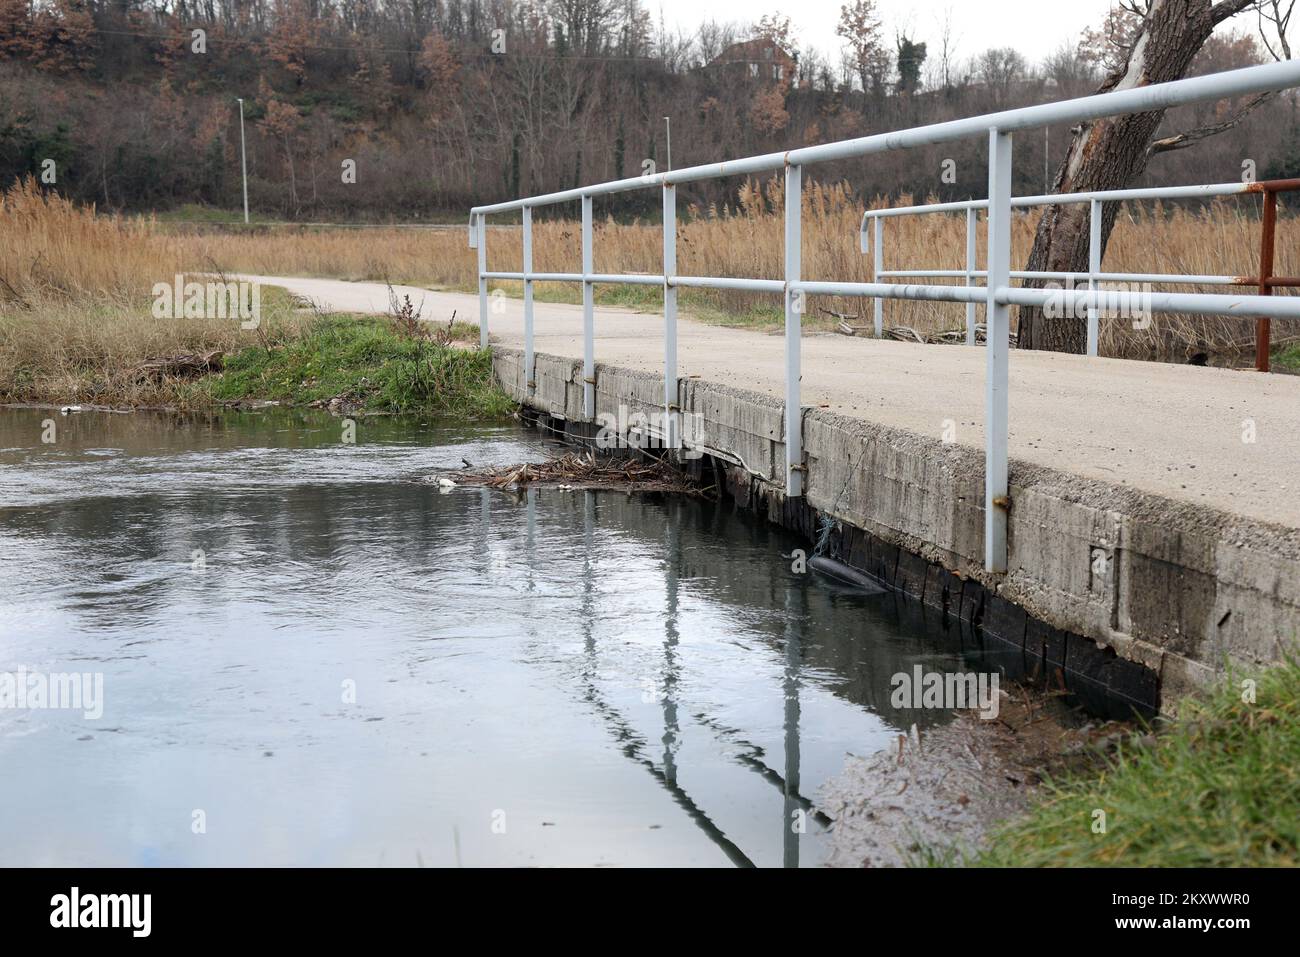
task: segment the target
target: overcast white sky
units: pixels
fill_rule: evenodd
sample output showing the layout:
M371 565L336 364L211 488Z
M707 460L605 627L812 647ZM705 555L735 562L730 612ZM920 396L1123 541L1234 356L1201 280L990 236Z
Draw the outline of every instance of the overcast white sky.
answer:
M887 38L892 41L895 28L903 28L916 40L929 43L933 53L946 14L951 11L957 61L964 61L989 48L1008 45L1017 49L1032 62L1039 62L1065 39L1075 40L1083 28L1099 25L1113 0L879 0ZM834 32L843 0L646 0L646 5L657 21L661 9L670 29L676 24L688 29L707 19L752 23L765 13L779 11L791 17L800 46L815 46L834 64L841 42Z

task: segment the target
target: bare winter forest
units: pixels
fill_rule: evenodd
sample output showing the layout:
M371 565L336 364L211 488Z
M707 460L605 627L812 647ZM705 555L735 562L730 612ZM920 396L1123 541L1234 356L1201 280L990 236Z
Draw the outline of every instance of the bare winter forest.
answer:
M969 49L950 28L924 43L878 17L870 0L845 4L839 51L806 49L789 18L756 10L754 23L707 23L689 35L669 29L636 0L0 0L0 184L31 174L62 195L110 211L164 210L199 204L231 210L241 205L238 101L244 99L251 206L261 217L356 220L459 219L471 204L662 169L668 161L664 116L672 121L672 164L676 167L867 134L1092 92L1122 58L1133 17L1120 10L1072 45L1033 51ZM1300 174L1294 96L1280 95L1238 118L1239 103L1171 111L1145 176L1158 183L1236 181L1250 160L1261 177ZM973 141L939 150L914 151L818 169L823 182L843 181L857 196L931 196L947 199L984 195L984 144ZM1262 62L1273 57L1253 14L1235 17L1202 48L1189 72L1194 75ZM1068 129L1025 139L1016 157L1016 192L1041 192L1068 147ZM695 183L686 198L699 208L735 203L739 182ZM650 194L630 194L601 212L622 218L654 214ZM1231 134L1195 139L1191 150L1178 131L1233 124Z

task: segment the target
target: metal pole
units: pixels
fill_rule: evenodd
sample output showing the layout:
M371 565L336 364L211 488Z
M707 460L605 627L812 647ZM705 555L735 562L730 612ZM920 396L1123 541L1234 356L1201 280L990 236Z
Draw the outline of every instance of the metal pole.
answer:
M526 393L531 396L535 392L534 325L533 282L529 277L533 269L532 230L532 207L524 206L522 212L522 266L525 277L524 284L525 377Z
M1005 572L1007 568L1008 464L1008 415L1009 305L998 303L997 290L1010 285L1012 135L995 129L990 131L989 149L988 267L986 319L987 339L985 425L986 441L985 485L985 569L991 572Z
M581 200L582 232L583 314L584 347L583 360L583 376L584 414L588 422L595 419L594 366L594 286L589 278L594 273L592 207L592 196L584 195Z
M797 165L786 166L785 187L785 307L785 335L786 359L785 405L786 489L788 498L797 498L803 495L802 412L800 401L801 355L801 323L802 295L788 286L801 279L801 167Z
M873 262L873 281L879 281L879 274L883 269L883 219L877 216L874 220L873 235L873 245L874 249ZM883 300L878 297L874 300L873 311L874 334L876 338L881 338L883 334Z
M1097 290L1097 275L1101 272L1102 254L1102 204L1100 200L1093 199L1090 204L1089 291ZM1099 330L1099 310L1094 306L1089 306L1087 314L1087 356L1098 356Z
M1275 235L1277 204L1277 193L1270 189L1265 191L1261 231L1260 275L1259 295L1272 295L1272 287L1268 280L1272 277L1274 265ZM1270 319L1266 317L1261 317L1256 320L1256 371L1268 372L1270 368L1270 340L1271 336Z
M485 274L487 270L486 227L486 214L479 214L476 228L477 236L477 265L479 276L480 339L480 348L488 348L488 310L487 279Z
M1044 128L1044 193L1050 193L1051 189L1049 166L1050 150L1050 127L1046 126Z
M663 116L666 126L667 171L671 173L672 169L671 138L671 121L669 116Z
M241 144L241 166L243 181L243 194L244 220L245 224L249 224L249 211L246 154L244 119L243 98L237 98L239 104Z
M977 211L973 208L967 208L966 262L966 287L972 287L977 264ZM972 302L966 304L966 345L971 346L977 345L976 326L976 304Z
M664 385L665 439L667 448L680 448L680 432L677 419L678 407L677 348L677 291L672 281L677 269L676 256L676 206L675 187L666 183L662 190L663 224L664 316L665 320L664 349Z

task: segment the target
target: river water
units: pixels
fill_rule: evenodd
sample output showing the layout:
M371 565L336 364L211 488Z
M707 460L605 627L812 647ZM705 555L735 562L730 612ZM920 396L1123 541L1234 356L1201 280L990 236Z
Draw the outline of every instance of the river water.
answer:
M429 472L538 459L547 451L536 433L517 428L364 418L347 444L340 419L273 410L208 417L0 410L0 673L99 676L102 708L0 707L0 865L818 865L829 842L817 797L850 756L882 750L902 728L951 720L946 712L891 709L890 676L913 668L958 669L954 640L888 596L863 596L791 567L796 540L725 503L556 489L519 494L430 484Z

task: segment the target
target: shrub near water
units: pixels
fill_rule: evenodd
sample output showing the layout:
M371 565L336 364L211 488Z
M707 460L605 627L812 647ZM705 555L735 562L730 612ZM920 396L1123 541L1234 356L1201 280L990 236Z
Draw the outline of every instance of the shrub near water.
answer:
M1027 819L1007 825L977 863L1012 866L1252 867L1300 865L1300 665L1294 658L1263 673L1257 680L1254 703L1244 702L1241 683L1231 681L1209 700L1186 702L1179 717L1145 744L1123 747L1100 778L1086 777L1047 787L1046 797ZM1105 833L1094 832L1097 810L1105 811Z
M205 389L216 400L267 399L303 404L340 398L348 407L378 412L411 412L455 416L498 416L508 414L514 405L491 381L491 354L420 336L401 336L390 321L347 316L322 316L304 335L275 348L250 347L228 357L224 373L206 380ZM468 327L457 326L456 335L467 334Z

